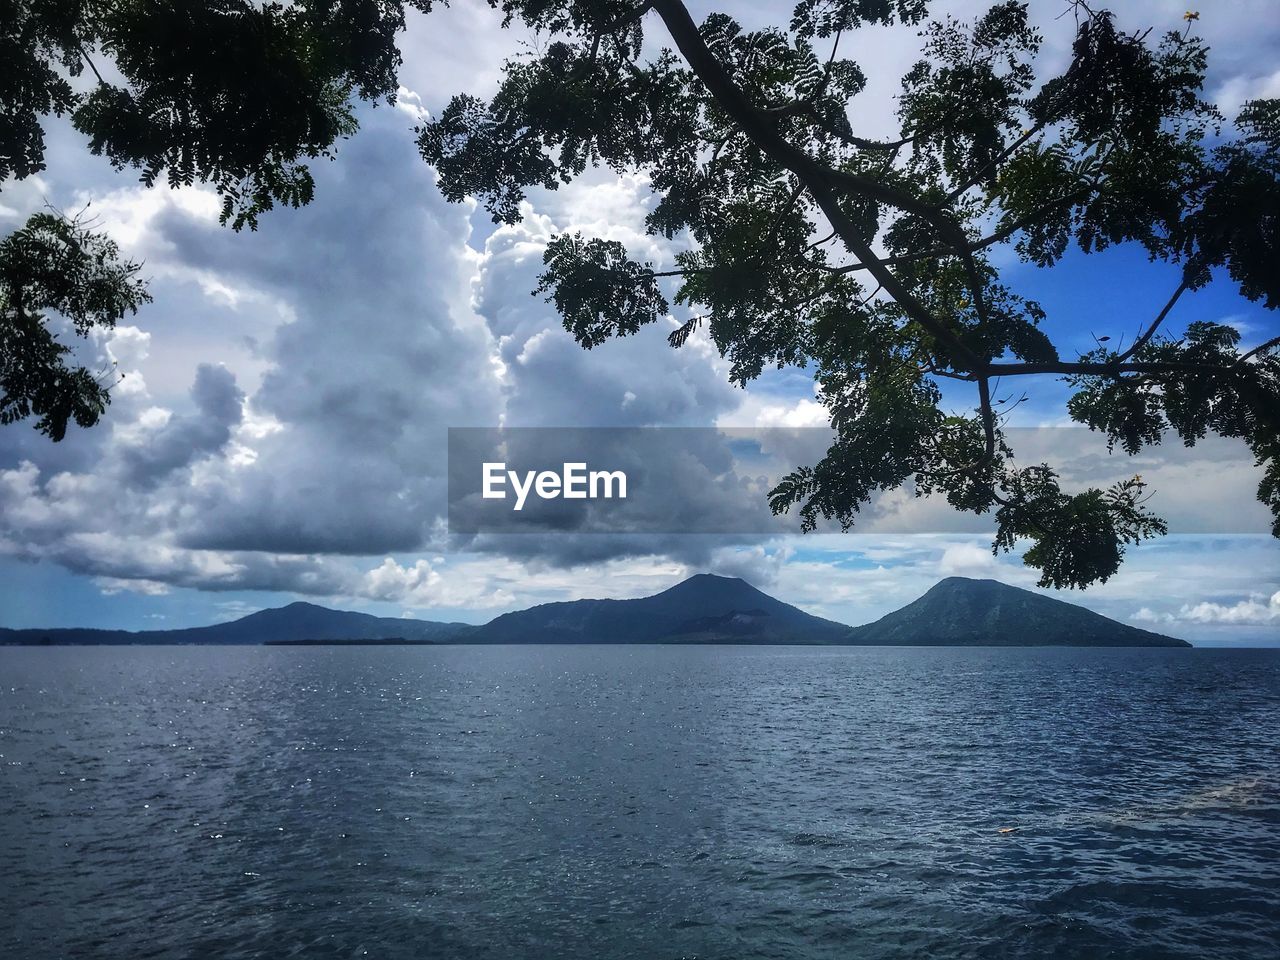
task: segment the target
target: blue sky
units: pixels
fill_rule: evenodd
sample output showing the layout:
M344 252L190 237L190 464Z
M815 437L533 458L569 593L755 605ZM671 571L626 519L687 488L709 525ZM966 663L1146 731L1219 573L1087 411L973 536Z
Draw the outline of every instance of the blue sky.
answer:
M700 569L743 575L779 598L849 623L865 622L907 602L944 575L990 576L1030 588L1036 577L1015 556L991 557L988 537L955 531L927 535L882 529L854 536L774 537L756 543L667 538L649 554L627 549L585 564L566 549L455 548L442 530L444 429L453 425L815 425L823 421L804 371L769 372L746 391L728 386L724 365L704 340L673 353L658 328L586 354L567 338L551 308L530 295L547 238L570 228L621 240L635 253L668 262L675 249L642 234L643 215L654 200L642 179L596 173L557 193L533 192L523 224L496 229L470 207L444 203L413 145L412 124L460 91L488 93L519 37L498 31L487 7L462 4L410 23L399 106L362 112L362 131L317 171L318 199L306 210L273 212L256 234L235 235L216 224L217 199L201 188L148 190L85 151L80 137L57 121L49 129L49 170L0 192L0 229L9 229L47 201L72 211L86 204L128 253L145 261L155 302L115 333L86 347L128 373L103 424L53 446L24 424L0 429L0 625L148 628L204 624L298 599L385 614L482 621L508 609L550 599L651 594ZM1137 549L1116 579L1070 598L1117 618L1205 643L1274 643L1280 635L1280 552L1248 495L1253 467L1229 456L1218 469L1173 473L1162 491L1175 530L1195 500L1221 505L1227 535L1193 522L1186 533ZM1010 264L1005 280L1047 309L1046 329L1065 352L1089 348L1094 334L1131 337L1165 302L1177 281L1177 267L1149 264L1141 250L1117 249L1096 256L1069 255L1051 271ZM1202 11L1201 27L1213 46L1209 93L1229 115L1249 96L1280 96L1280 27L1269 4L1248 1ZM914 31L875 32L848 49L873 79L858 118L868 136L892 131L892 91L914 55ZM1280 321L1223 282L1181 300L1170 323L1174 330L1198 318L1232 323L1250 345L1280 332ZM1037 378L1014 423L1038 427L1065 423L1063 386ZM1185 5L1145 1L1122 6L1128 21L1178 26ZM1058 3L1033 4L1046 30L1050 65L1066 51ZM786 19L791 4L734 4L748 22ZM959 409L973 405L964 385L948 385L947 399ZM968 17L978 4L944 6Z

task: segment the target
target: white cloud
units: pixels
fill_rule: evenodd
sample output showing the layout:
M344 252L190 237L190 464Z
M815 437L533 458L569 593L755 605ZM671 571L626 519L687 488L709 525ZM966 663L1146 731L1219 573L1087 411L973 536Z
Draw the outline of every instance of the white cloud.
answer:
M104 595L113 595L126 592L139 594L147 596L161 596L170 593L172 589L168 584L144 579L126 579L111 577L93 577L93 582Z
M1258 75L1238 75L1231 77L1222 84L1215 93L1214 99L1219 108L1229 117L1234 117L1245 103L1254 100L1280 97L1280 69L1272 72Z
M356 588L360 596L370 599L392 601L418 609L447 608L464 608L476 610L513 607L519 599L506 587L490 585L489 578L462 575L450 570L441 570L423 558L403 566L388 556L381 565L368 572Z
M1145 606L1132 615L1130 619L1153 623L1184 623L1222 625L1255 626L1280 623L1280 590L1268 597L1256 594L1231 604L1203 601L1193 604L1184 604L1175 612L1160 613Z
M744 394L740 403L732 410L720 416L715 425L725 428L828 428L830 423L830 413L827 408L814 399L803 397L794 399L776 398L762 392L750 392Z
M1001 566L989 548L970 543L962 543L946 547L938 564L939 572L945 576L958 576L974 578L988 578L997 574Z
M556 193L535 192L538 209L527 203L523 222L496 229L486 241L474 290L474 306L493 336L504 373L505 411L503 422L509 426L585 426L710 425L718 415L736 408L743 395L728 384L725 365L705 338L693 338L683 349L673 350L665 339L671 327L655 324L630 337L606 343L587 352L565 330L553 307L531 293L543 268L541 253L554 235L578 231L621 241L632 257L661 263L671 258L669 247L644 233L643 222L651 197L644 182L635 177L598 183L576 183Z

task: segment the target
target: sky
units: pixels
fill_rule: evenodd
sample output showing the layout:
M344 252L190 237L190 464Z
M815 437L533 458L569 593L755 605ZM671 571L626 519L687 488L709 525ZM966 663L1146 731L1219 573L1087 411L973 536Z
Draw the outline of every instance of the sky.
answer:
M772 371L744 390L728 384L727 366L704 338L672 351L665 336L686 314L588 352L575 345L551 307L532 293L548 238L568 230L623 241L634 257L669 266L679 245L644 235L643 218L655 199L641 176L594 172L557 192L531 191L522 223L496 228L474 204L447 204L414 146L413 126L462 91L484 96L496 89L502 61L531 38L521 30L503 31L487 4L460 0L448 9L410 17L397 104L361 108L359 133L314 167L317 199L305 209L272 211L254 234L218 226L218 200L208 188L148 189L88 153L81 137L58 120L48 124L48 170L0 191L0 230L10 230L44 204L90 212L130 257L143 261L154 303L84 347L87 355L124 373L103 423L54 445L24 423L0 430L0 625L141 628L200 626L299 599L385 615L482 622L508 610L550 600L648 595L704 570L738 577L814 613L853 624L870 621L913 599L944 575L990 577L1032 589L1038 576L1015 555L992 556L989 533L941 519L927 504L897 504L896 513L848 535L458 538L445 525L446 428L509 426L822 426L826 422L805 370ZM1268 513L1252 498L1258 472L1241 450L1226 444L1142 467L1160 471L1153 508L1171 522L1172 535L1131 550L1122 570L1105 585L1057 595L1123 621L1209 645L1280 643L1280 544L1268 535ZM1048 310L1047 329L1065 353L1090 348L1094 335L1132 336L1166 300L1177 281L1176 268L1149 264L1140 252L1122 249L1090 257L1074 255L1044 272L1005 260L1007 281ZM1230 116L1250 97L1280 96L1280 25L1269 2L1244 0L1202 9L1198 27L1212 46L1208 95ZM851 114L860 134L895 133L893 96L918 47L914 29L860 31L843 49L872 80ZM1049 454L1067 447L1094 464L1095 475L1136 472L1077 431L1067 435L1064 387L1038 379L1014 423L1040 430ZM1206 318L1237 326L1247 347L1277 334L1280 321L1223 282L1180 301L1171 326ZM1057 0L1037 0L1031 7L1046 36L1045 69L1062 64L1072 28ZM1179 29L1186 4L1145 0L1122 5L1122 23ZM789 3L734 3L731 11L751 27L789 19ZM981 4L955 3L938 7L968 19ZM961 409L973 400L953 391L947 399Z

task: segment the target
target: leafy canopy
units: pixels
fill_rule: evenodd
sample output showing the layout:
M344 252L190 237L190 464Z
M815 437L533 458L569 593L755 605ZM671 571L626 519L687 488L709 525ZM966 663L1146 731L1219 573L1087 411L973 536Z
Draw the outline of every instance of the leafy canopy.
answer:
M315 187L307 162L331 156L336 142L354 133L353 99L392 100L401 58L394 39L405 23L406 6L428 12L432 0L298 0L288 3L247 0L111 0L0 0L0 181L30 177L45 168L45 124L49 116L67 116L93 153L107 157L116 168L136 170L145 185L209 183L222 199L221 221L237 230L256 227L259 216L279 204L296 207L311 201ZM69 417L82 426L95 424L109 399L108 383L83 369L72 371L63 365L70 348L59 342L50 325L62 313L81 337L139 305L138 266L119 259L115 246L74 220L58 225L41 213L5 241L0 330L4 365L0 417L6 423L36 413L36 426L55 440L62 438ZM54 267L78 272L65 276L61 294L50 285Z
M1114 574L1128 545L1165 531L1138 476L1105 490L1064 491L1051 464L1019 465L1012 459L997 385L1032 376L1062 377L1074 387L1068 413L1132 454L1172 433L1190 445L1210 432L1244 439L1266 471L1258 496L1280 517L1280 339L1242 353L1234 329L1200 321L1173 337L1164 324L1185 292L1223 281L1271 310L1280 304L1280 101L1247 103L1232 127L1201 95L1208 51L1187 24L1162 32L1124 33L1110 13L1075 0L1058 21L1074 31L1069 64L1043 81L1035 68L1042 40L1022 2L1003 0L972 22L930 17L926 0L799 0L788 24L750 31L722 12L695 23L681 0L492 0L507 16L538 31L537 52L507 63L501 88L490 101L460 95L419 131L419 145L451 200L475 195L497 222L515 222L530 187L554 189L594 165L646 173L659 199L646 221L650 233L684 243L672 271L632 260L619 243L570 234L549 243L541 285L577 340L588 348L666 317L671 298L690 315L669 337L677 348L702 327L730 364L733 381L744 384L772 365L811 368L837 436L823 461L787 476L770 495L775 512L797 509L805 530L832 518L848 530L873 493L905 486L944 497L958 510L994 514L997 552L1030 539L1026 561L1042 571L1042 585L1084 587ZM1146 317L1114 319L1142 331L1131 341L1066 358L1043 329L1044 310L1002 281L996 251L1009 246L1021 261L1050 269L1073 247L1089 254L1119 244L1139 244L1154 260L1178 265L1179 283ZM861 136L854 123L866 78L858 63L841 55L842 41L862 27L898 23L919 28L923 55L901 80L898 137L885 142ZM941 379L972 384L975 408L957 413L942 408Z
M121 258L115 244L78 222L52 213L40 213L0 242L0 423L8 424L35 414L38 428L56 441L62 439L71 420L84 427L95 423L109 402L106 379L112 372L95 373L73 361L71 348L57 339L50 328L48 311L58 314L83 336L94 326L110 327L150 298L136 276L138 266Z

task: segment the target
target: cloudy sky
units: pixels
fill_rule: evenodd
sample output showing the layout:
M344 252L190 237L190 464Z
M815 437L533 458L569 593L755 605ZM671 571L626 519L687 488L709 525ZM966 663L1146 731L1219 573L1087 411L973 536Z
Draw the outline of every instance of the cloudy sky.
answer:
M986 576L1027 587L1037 578L1015 556L993 557L981 528L953 524L925 504L899 503L854 535L457 538L445 528L446 429L461 426L821 426L825 421L804 371L772 372L745 391L728 385L725 365L704 340L673 352L659 327L586 353L571 341L551 307L531 295L546 240L572 230L623 241L638 256L668 265L677 248L643 235L642 220L653 199L642 178L594 174L556 193L532 192L523 223L498 229L471 206L446 204L414 146L412 127L458 92L491 93L502 62L528 35L501 29L485 3L457 0L452 8L410 22L399 103L362 110L360 131L332 161L316 164L317 200L306 209L268 214L256 233L235 234L217 224L218 202L207 189L147 190L86 152L81 138L62 123L49 126L49 170L0 192L0 229L10 230L43 204L91 212L130 256L143 260L155 302L86 351L125 373L103 424L53 445L25 424L0 428L0 624L7 626L177 627L209 623L300 598L374 613L481 622L503 611L550 599L648 595L700 570L740 575L787 602L844 622L863 623L911 600L945 575ZM1047 451L1070 450L1081 481L1157 471L1155 507L1176 533L1135 551L1110 583L1065 597L1114 617L1195 641L1224 644L1275 642L1280 635L1280 545L1267 535L1267 512L1253 500L1257 471L1239 449L1217 444L1135 469L1088 437L1066 433L1062 388L1037 381L1016 423L1037 428ZM1050 273L1013 265L1007 279L1049 309L1049 327L1066 353L1092 345L1092 335L1132 335L1168 297L1177 273L1122 250L1088 258L1071 257ZM1209 93L1229 115L1251 96L1280 96L1279 24L1266 0L1244 0L1202 10L1201 30L1214 46ZM860 32L845 49L873 80L854 112L861 133L893 132L893 94L916 49L913 30ZM1207 318L1234 324L1251 345L1277 333L1277 318L1237 296L1227 282L1181 301L1176 324ZM1071 29L1056 0L1032 4L1046 32L1048 64L1060 63ZM1124 20L1175 29L1186 3L1124 3ZM733 12L752 24L787 20L789 4L732 4ZM962 17L980 7L951 4Z

